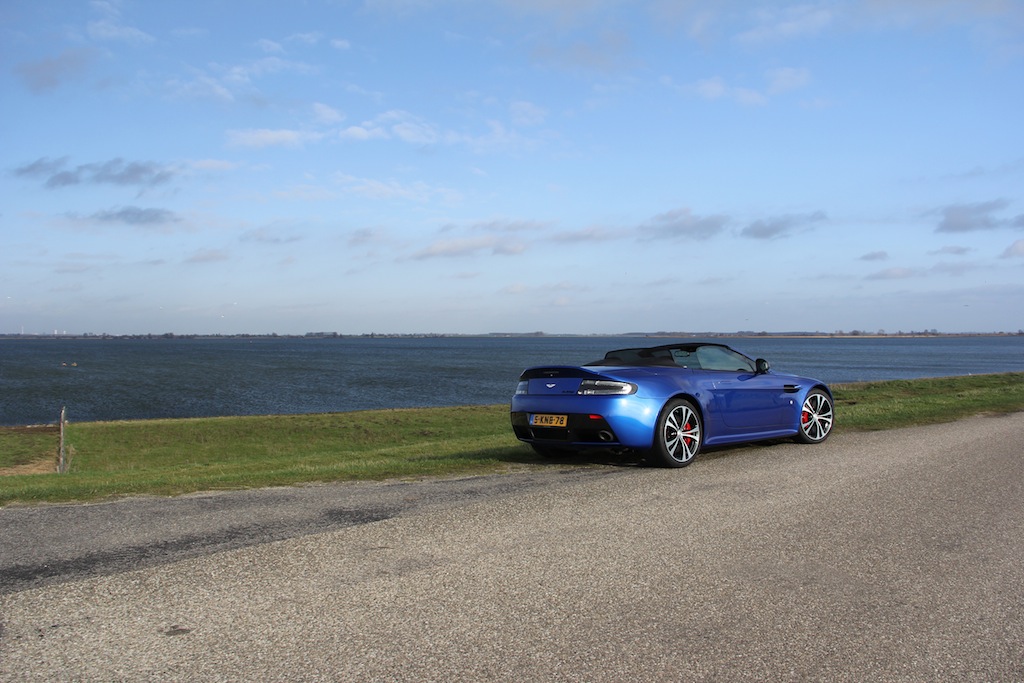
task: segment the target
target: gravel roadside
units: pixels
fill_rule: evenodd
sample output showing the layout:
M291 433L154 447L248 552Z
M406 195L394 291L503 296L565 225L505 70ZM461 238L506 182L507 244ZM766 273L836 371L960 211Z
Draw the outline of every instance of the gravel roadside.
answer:
M327 496L313 503L305 488L264 491L292 503L253 505L231 495L135 501L137 505L166 505L163 525L153 528L127 516L128 505L58 506L70 521L81 515L92 529L58 558L48 536L10 562L2 547L7 593L0 596L0 680L217 680L462 681L485 680L1024 680L1024 459L1024 414L877 433L837 435L817 448L784 443L715 451L683 471L630 467L515 474L445 482L308 487ZM119 531L133 536L116 547L137 553L120 564L112 555L78 570L68 565L39 581L10 573L12 567L41 567L90 556L99 538L117 539ZM159 546L170 528L187 551L171 560L136 550ZM185 523L188 507L219 506L213 522ZM6 534L10 520L44 508L0 510ZM237 529L236 541L206 542L226 529ZM271 529L254 544L238 540L254 529Z

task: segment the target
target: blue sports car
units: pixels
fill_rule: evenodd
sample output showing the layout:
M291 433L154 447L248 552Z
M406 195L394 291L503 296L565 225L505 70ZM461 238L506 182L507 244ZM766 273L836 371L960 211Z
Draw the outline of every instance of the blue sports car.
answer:
M706 343L684 343L642 348L629 348L608 352L603 359L580 366L541 366L523 371L511 403L511 422L516 436L544 456L600 447L638 451L652 464L675 468L689 465L704 446L793 437L800 443L818 444L828 438L834 423L833 397L829 388L819 380L772 372L764 359L753 360L725 345Z

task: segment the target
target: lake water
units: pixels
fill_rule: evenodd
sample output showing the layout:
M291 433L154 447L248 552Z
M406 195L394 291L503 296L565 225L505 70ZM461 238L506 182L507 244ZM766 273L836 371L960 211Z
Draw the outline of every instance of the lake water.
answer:
M609 349L670 343L672 339L624 337L456 337L436 338L70 339L0 339L0 425L56 423L62 405L72 421L334 412L368 409L494 404L508 402L521 369L535 364L579 364L600 358ZM994 337L878 338L732 338L719 340L752 357L768 358L775 370L811 376L829 383L1024 371L1024 336Z

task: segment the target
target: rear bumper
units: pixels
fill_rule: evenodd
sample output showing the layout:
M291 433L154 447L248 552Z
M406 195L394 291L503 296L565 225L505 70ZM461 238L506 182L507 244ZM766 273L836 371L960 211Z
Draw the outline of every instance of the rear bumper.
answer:
M531 443L557 443L563 445L617 445L619 440L609 423L599 415L568 414L567 427L563 428L547 427L534 427L529 424L530 412L511 412L511 421L514 432L518 439Z
M643 449L650 448L661 402L632 396L616 397L572 397L518 396L513 399L510 415L513 430L517 438L528 443L583 448L607 446ZM567 415L566 428L534 427L529 424L530 415L539 414Z

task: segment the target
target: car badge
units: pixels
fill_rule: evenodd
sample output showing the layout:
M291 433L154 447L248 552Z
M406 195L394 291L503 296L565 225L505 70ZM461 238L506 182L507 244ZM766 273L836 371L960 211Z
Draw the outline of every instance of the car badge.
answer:
M547 382L546 387L550 389L556 387L556 384L554 383L548 383Z

